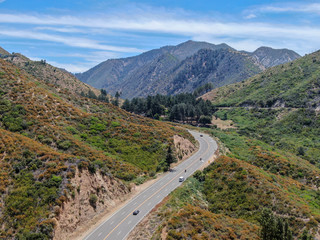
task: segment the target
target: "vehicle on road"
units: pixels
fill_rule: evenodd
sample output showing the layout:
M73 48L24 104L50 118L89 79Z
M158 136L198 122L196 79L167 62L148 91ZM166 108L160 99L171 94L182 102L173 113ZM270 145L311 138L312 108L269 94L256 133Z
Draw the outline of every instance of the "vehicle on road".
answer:
M200 135L200 137L203 137L203 135Z
M179 178L179 182L183 182L184 181L184 177L182 176L180 177Z
M138 215L140 211L139 210L135 210L133 213L133 215Z

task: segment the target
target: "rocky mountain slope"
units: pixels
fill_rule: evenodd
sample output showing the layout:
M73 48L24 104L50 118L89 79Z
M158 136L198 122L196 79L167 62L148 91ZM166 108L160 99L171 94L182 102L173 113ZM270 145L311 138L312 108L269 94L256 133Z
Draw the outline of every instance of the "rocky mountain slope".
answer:
M264 66L267 68L275 66L281 64L285 63L290 62L300 57L300 55L295 52L291 50L285 49L273 49L269 47L260 47L252 53L250 54L254 57Z
M168 146L174 144L174 136L178 136L193 142L191 135L184 130L156 121L131 114L110 104L75 95L67 89L48 83L46 78L41 80L42 74L37 78L7 61L0 59L0 190L0 239L65 239L68 235L100 213L109 209L127 196L130 192L135 183L140 183L152 177L165 167L165 160ZM177 151L181 154L182 150Z
M173 94L192 91L202 84L209 82L213 82L216 87L240 81L259 72L272 65L289 61L300 56L287 49L277 50L269 48L263 48L259 49L253 53L239 52L225 44L216 45L204 42L187 41L176 46L168 46L153 50L134 57L108 60L81 74L75 74L82 81L98 88L104 88L109 93L113 94L117 91L122 92L122 98L130 98L142 96L153 95L157 93L164 94Z

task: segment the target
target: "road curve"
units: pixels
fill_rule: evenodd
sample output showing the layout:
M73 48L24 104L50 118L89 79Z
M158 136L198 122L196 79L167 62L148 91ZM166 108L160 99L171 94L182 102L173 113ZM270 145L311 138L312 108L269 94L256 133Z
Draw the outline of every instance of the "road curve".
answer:
M208 135L193 131L189 131L199 143L199 150L189 158L178 165L174 169L174 171L167 173L146 189L136 196L124 206L105 221L88 235L83 240L120 240L125 239L132 230L143 218L147 214L173 190L182 184L179 180L180 175L186 178L193 174L198 169L206 163L214 154L218 147L216 142L210 137ZM140 210L139 215L133 215L133 211Z

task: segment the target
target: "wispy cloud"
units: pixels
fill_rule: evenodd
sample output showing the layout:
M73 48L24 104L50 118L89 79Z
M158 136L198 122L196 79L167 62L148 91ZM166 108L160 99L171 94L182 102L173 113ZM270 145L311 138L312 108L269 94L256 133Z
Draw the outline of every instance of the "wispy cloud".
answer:
M5 0L0 0L0 4L1 3L5 2Z
M0 35L3 35L13 37L28 39L41 40L45 41L62 43L69 46L76 47L92 49L104 50L120 52L128 52L137 53L142 52L142 50L136 48L122 47L102 44L97 41L89 39L85 39L76 37L69 37L57 35L42 33L32 31L16 30L8 30L0 29Z
M320 3L308 3L302 2L304 3L286 2L288 3L285 3L270 5L261 6L253 9L252 11L259 12L282 13L287 12L313 13L318 14L320 15Z
M110 29L120 31L135 31L180 34L190 36L207 34L213 36L223 36L227 35L237 37L283 37L299 39L310 39L310 37L320 37L320 27L300 26L280 24L275 25L271 24L255 22L224 22L205 19L193 20L177 18L170 18L155 16L152 18L146 18L143 16L132 16L125 18L110 17L98 18L82 18L67 16L54 17L52 16L39 16L39 17L24 15L0 14L0 22L23 23L45 25L56 25L95 28ZM140 49L116 47L99 44L97 41L74 38L67 38L41 33L23 32L10 32L2 30L0 32L3 34L13 35L30 38L55 41L78 47L85 47L105 50L135 52L139 52ZM69 28L60 28L59 31L68 31Z

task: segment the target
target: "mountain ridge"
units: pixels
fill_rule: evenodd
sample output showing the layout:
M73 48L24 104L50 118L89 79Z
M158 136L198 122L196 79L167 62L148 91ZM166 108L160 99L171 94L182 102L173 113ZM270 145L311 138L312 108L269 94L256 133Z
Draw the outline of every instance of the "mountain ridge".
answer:
M122 98L144 97L158 93L163 94L175 94L177 93L191 91L202 83L195 83L195 87L181 88L176 93L172 89L179 89L179 83L174 87L174 80L180 72L175 71L180 65L180 71L182 63L194 56L195 59L201 50L223 51L228 50L232 53L239 52L226 44L222 43L217 45L205 42L198 42L189 40L176 46L166 46L143 53L137 56L127 58L115 59L111 59L103 62L85 72L76 75L80 80L98 88L102 88L111 94L118 92L122 92ZM279 52L285 52L290 51L285 49L280 50L268 48L266 49L263 48L258 51L253 53L245 52L241 52L243 58L251 59L249 63L232 70L233 72L240 71L246 72L251 68L259 67L261 71L272 65L288 61L298 57L298 54L287 54L282 59L278 59ZM228 80L221 84L216 84L212 78L203 80L204 83L213 81L214 85L221 86L230 83L244 80L244 78L233 77L232 82ZM201 68L205 62L195 64L189 61L188 65L194 65L194 68ZM253 71L251 76L258 72ZM223 73L218 73L223 77Z

